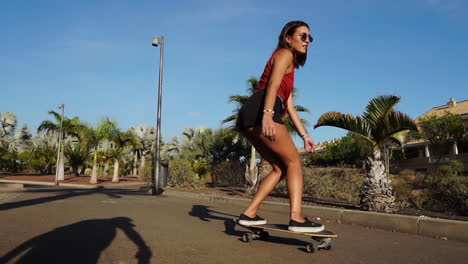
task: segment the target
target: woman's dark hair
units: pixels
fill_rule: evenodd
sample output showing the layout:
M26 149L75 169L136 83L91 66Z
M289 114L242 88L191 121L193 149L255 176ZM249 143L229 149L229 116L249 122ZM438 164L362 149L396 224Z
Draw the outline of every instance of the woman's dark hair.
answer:
M283 48L290 49L290 48L289 44L285 41L285 36L293 36L293 35L298 27L305 26L310 30L308 24L302 21L291 21L286 24L283 28L279 36L278 45L277 44L277 49ZM299 66L303 66L305 64L307 57L307 52L304 54L296 54L296 52L292 51L294 55L294 64L295 68L299 68Z

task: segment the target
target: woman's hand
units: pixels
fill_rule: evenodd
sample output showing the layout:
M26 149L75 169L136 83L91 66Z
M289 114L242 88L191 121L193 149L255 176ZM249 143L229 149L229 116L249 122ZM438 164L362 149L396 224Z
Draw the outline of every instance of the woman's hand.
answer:
M270 139L272 141L274 141L276 136L276 128L273 119L273 115L269 113L264 113L262 121L262 134L266 137Z
M304 148L307 152L315 154L315 150L314 141L310 138L312 137L308 136L303 139L304 141Z

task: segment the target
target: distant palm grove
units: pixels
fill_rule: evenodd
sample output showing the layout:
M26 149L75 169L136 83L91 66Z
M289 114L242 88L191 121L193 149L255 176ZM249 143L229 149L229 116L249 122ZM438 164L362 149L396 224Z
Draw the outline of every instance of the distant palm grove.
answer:
M468 177L456 178L464 170L457 164L451 164L448 168L442 167L426 174L406 171L393 173L389 170L389 160L401 158L405 155L398 147L401 133L411 131L408 135L418 134L418 125L407 115L394 109L401 97L392 95L384 95L371 99L362 116L353 116L331 111L320 116L314 127L331 126L350 131L343 138L319 145L322 151L315 155L303 153L302 157L304 166L304 194L313 198L338 200L356 204L363 210L390 212L409 206L445 211L456 203L458 209L451 211L462 215L468 213ZM35 137L27 124L19 128L15 114L10 112L0 112L0 175L7 173L13 174L30 173L45 175L57 174L60 180L70 177L89 177L90 184L95 184L104 178L117 183L125 176L134 175L149 183L152 179L156 134L156 129L146 125L134 126L125 131L119 128L117 121L104 117L97 124L89 124L76 117L68 117L54 111L49 111L50 119L42 121L35 131ZM168 184L173 187L232 186L243 188L248 195L255 193L262 179L270 170L269 164L260 157L252 146L233 129L238 110L255 90L258 80L252 76L247 82L247 93L243 95L231 95L227 101L234 104L233 113L220 122L226 126L214 129L202 127L184 129L180 135L162 143L161 156L169 167ZM439 175L448 175L450 184L457 184L461 189L447 191L446 182L437 181L445 176ZM283 181L274 191L279 195L286 195L287 187ZM284 121L292 135L296 134L291 120L286 116ZM296 106L298 113L309 113L308 109L302 106Z

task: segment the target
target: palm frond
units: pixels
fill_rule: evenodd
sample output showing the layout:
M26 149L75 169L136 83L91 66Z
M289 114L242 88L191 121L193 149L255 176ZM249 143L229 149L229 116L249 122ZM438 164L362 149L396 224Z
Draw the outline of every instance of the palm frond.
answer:
M118 126L116 122L107 117L103 118L98 126L97 130L98 134L101 139L108 139L112 138L115 134L117 130L117 126Z
M236 120L237 118L237 114L234 114L230 116L221 121L222 124L228 123Z
M247 86L248 84L247 91L250 95L251 94L256 90L258 85L259 81L255 76L251 75L247 81Z
M384 95L373 98L366 107L366 111L364 112L363 117L370 123L376 124L375 123L379 122L379 119L385 118L393 109L396 104L400 101L401 97L394 95Z
M39 126L37 130L38 133L44 131L48 134L53 133L51 132L59 131L60 127L56 124L49 120L44 120Z
M299 112L311 113L309 112L311 111L307 108L303 106L299 105L296 105L294 106L296 111Z
M249 98L249 96L245 95L241 95L238 94L230 96L228 102L231 103L229 102L234 102L240 105L243 105Z
M62 118L61 114L59 114L59 113L52 110L51 110L47 113L50 114L55 118L55 119L58 124L61 122ZM67 118L65 117L62 119L64 120Z
M355 117L349 114L344 114L333 111L322 114L314 127L315 128L322 126L331 126L341 128L358 134L373 144L375 144L375 142L372 138L371 134L372 130L366 120L361 117Z
M376 124L376 128L373 132L373 136L376 142L380 144L387 138L392 136L399 132L407 130L417 131L417 126L415 121L410 117L406 114L399 111L391 111L386 118L382 119Z

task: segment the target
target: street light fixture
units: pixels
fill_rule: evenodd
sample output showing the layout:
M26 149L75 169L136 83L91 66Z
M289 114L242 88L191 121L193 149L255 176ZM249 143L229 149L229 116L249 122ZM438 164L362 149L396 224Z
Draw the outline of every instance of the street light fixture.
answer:
M60 184L58 182L59 174L63 168L62 168L60 160L61 160L61 154L60 156L61 151L62 135L63 134L62 129L63 123L62 125L64 113L64 104L60 104L59 103L58 108L62 110L61 115L60 125L59 136L58 147L57 154L56 169L56 173L54 183L56 185Z
M152 190L153 195L159 194L160 190L159 182L160 174L160 151L161 129L161 116L162 94L162 88L163 66L163 62L164 40L164 36L153 36L152 46L156 47L160 45L160 53L159 74L158 93L157 116L156 142L155 158L154 162L155 166L154 173L154 182Z

